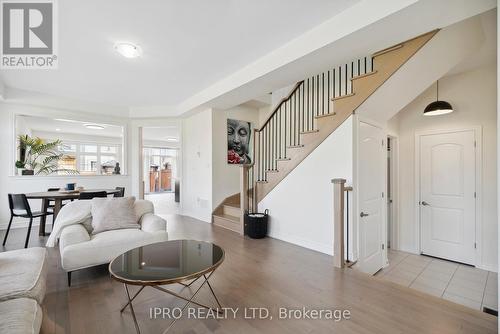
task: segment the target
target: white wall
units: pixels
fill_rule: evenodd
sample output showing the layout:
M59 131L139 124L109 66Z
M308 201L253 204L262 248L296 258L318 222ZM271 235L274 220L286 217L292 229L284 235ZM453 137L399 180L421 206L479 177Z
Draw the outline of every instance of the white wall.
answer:
M415 132L424 130L457 129L475 126L482 126L482 193L479 194L482 201L482 233L480 243L482 255L482 267L495 271L497 267L497 194L496 183L497 179L496 162L497 152L496 105L497 93L495 64L474 70L446 77L439 81L440 98L450 102L456 111L451 114L433 117L424 117L422 113L426 105L436 98L435 84L425 91L406 107L389 122L389 127L399 135L399 162L400 166L399 175L400 210L399 221L399 243L401 251L418 252L419 248L416 237L415 206Z
M253 128L259 125L259 110L254 108L239 106L224 110L213 110L212 126L213 136L212 135L213 151L213 174L212 208L214 209L227 197L239 192L240 172L240 166L236 165L227 164L227 119L236 119L250 122L252 127L250 151L253 149Z
M335 178L343 178L347 180L347 184L352 184L353 176L353 120L351 116L270 192L259 204L259 212L269 208L270 219L269 236L328 254L333 254L333 187L331 180Z
M212 109L207 109L182 121L182 132L183 172L181 188L181 196L182 210L184 214L201 220L207 222L211 222L212 206L212 118Z
M81 119L83 114L49 108L4 103L0 103L0 160L3 162L0 165L0 229L6 228L10 215L8 207L7 193L23 193L45 191L51 187L62 187L68 183L72 182L76 182L78 186L82 186L88 189L95 188L114 188L118 186L125 186L127 194L130 194L131 179L129 175L110 176L14 176L14 164L16 155L15 130L15 114L32 115L59 118L68 118L75 117ZM85 114L86 120L96 122L100 121L127 127L126 121L118 118L102 117L90 114ZM34 210L40 208L42 202L35 200L30 201ZM14 227L19 227L24 226L24 224L15 224Z

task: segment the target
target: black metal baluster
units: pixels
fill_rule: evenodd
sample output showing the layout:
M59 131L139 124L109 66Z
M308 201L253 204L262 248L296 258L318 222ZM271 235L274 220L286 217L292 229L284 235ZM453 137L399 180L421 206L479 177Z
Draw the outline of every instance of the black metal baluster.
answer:
M320 100L319 95L320 89L319 84L320 86L319 75L317 75L316 78L317 85L316 86L316 116L319 116L320 112Z
M371 70L373 73L374 60L373 56L371 59Z
M263 140L264 139L262 131L259 131L259 145L260 149L259 156L260 160L259 163L259 167L260 171L259 172L259 180L263 181L263 170L264 166L263 165L264 161L264 157L263 153L264 149Z
M284 103L284 157L286 160L287 156L287 110L286 103Z
M281 132L282 124L282 117L281 106L279 109L279 132L278 143L279 151L278 149L279 155L279 159L283 158L282 157L282 149L281 142L282 130Z
M351 79L354 75L354 62L351 62L351 70L350 77ZM346 82L350 83L350 93L352 93L353 92L352 87L352 82L353 81L349 80Z
M295 147L297 145L296 138L297 119L296 116L296 104L293 96L291 103L292 101L293 105L293 118L294 120L292 130L293 128L293 141Z
M331 113L330 112L330 70L328 70L327 83L327 114Z
M348 81L347 77L348 79L348 66L349 65L345 64L345 95L349 94L348 93L348 89L347 84L348 84L347 79Z
M305 89L304 84L303 82L301 86L302 94L302 104L303 122L303 126L304 130L310 131L309 130L306 126L306 122L307 118L305 112L305 102L304 95Z
M339 95L337 96L341 96L342 94L342 68L343 67L339 66Z
M273 161L274 163L274 170L278 169L277 168L277 163L276 159L278 158L278 121L277 114L275 114L274 130L275 134L275 142L274 144L275 148Z
M311 107L310 109L309 104L309 78L307 78L307 129L310 130L311 130L310 123L310 119L309 115Z
M332 69L332 75L333 79L332 84L333 88L332 86L332 98L335 98L336 96L336 80L335 69L336 68Z
M321 95L321 110L322 108L321 114L324 115L324 90L325 88L324 83L324 71L322 74Z

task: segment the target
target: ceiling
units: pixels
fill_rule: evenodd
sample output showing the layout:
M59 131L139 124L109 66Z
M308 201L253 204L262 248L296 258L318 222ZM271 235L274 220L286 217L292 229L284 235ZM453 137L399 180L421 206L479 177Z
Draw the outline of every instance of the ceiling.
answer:
M24 124L26 128L37 131L56 133L74 134L109 137L123 137L123 128L119 126L101 123L94 123L75 121L76 120L54 119L45 117L27 116L18 116ZM90 129L84 126L85 124L97 124L104 127L104 129Z
M483 66L495 63L497 58L497 9L493 9L478 16L484 33L484 41L479 48L471 56L467 58L450 71L447 76L473 70Z
M220 0L216 1L196 0L151 0L142 2L129 0L86 1L67 0L58 2L59 20L59 66L57 70L38 71L4 70L0 72L3 81L8 87L119 107L174 106L234 72L271 52L275 49L359 2L359 0L260 0L256 1ZM113 44L119 41L137 43L144 50L141 58L127 59L120 56L113 50Z
M178 126L173 125L171 126L149 127L143 127L143 139L151 141L164 141L174 143L178 143L180 140L180 130Z

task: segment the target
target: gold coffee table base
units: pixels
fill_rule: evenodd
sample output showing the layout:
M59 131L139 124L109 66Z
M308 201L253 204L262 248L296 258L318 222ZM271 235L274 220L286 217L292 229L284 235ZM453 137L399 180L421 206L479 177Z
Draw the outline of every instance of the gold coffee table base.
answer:
M190 287L193 283L202 277L204 279L202 283L196 290L193 295L189 298L184 297L179 294L164 288L158 285L142 285L140 289L132 296L132 298L127 284L123 283L124 285L128 301L119 312L122 312L129 306L137 333L140 334L140 330L133 306L132 301L143 291L146 286L149 286L155 289L174 296L188 302L181 308L181 315L190 303L213 311L218 313L222 313L222 306L211 285L209 279L215 271L216 267L208 276L208 277L204 274L196 278L188 284L180 282L176 282L186 287ZM210 291L218 305L218 308L216 309L198 302L194 301L194 299L198 293L205 284L209 287ZM174 318L173 320L163 333L167 333L172 327L178 319ZM138 285L137 283L132 285Z

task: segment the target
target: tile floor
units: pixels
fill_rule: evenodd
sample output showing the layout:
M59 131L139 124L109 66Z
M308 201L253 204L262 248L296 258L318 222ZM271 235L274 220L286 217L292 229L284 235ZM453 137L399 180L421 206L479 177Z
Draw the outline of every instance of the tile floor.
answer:
M498 311L497 299L498 291L497 284L498 278L497 273L491 272L452 262L419 255L411 254L399 251L389 250L388 255L390 265L376 274L376 277L394 282L433 295L479 310L488 307Z

